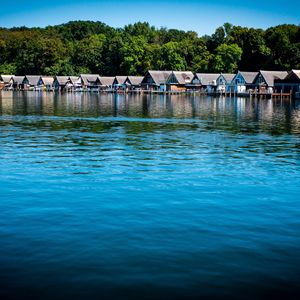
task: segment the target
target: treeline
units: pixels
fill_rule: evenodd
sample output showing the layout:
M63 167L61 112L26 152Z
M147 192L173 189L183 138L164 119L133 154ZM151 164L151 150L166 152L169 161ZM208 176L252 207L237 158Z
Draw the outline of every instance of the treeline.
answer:
M234 26L228 23L216 29L215 34L199 37L196 32L162 28L158 29L146 23L138 23L115 29L101 22L81 21L75 21L65 24L43 28L0 28L0 74L9 74L24 75L28 74L63 75L77 75L83 73L99 73L103 75L114 75L118 74L135 75L143 75L148 69L169 70L190 70L194 72L235 72L239 69L246 71L256 71L261 69L278 70L300 69L300 26L294 25L280 25L266 30Z

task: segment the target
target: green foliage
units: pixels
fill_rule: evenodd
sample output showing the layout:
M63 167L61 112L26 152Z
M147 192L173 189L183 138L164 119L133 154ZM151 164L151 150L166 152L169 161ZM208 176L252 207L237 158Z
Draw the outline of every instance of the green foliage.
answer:
M210 36L199 37L196 32L162 28L158 29L145 22L140 22L116 29L100 22L82 21L75 21L65 24L43 28L29 28L23 27L7 29L0 27L0 73L13 73L18 75L35 74L58 75L77 75L81 73L98 73L104 75L143 75L148 69L175 70L190 70L196 72L234 72L238 69L248 71L263 69L300 69L300 26L294 25L281 25L264 30L235 26L227 23L217 28L215 32Z
M5 63L1 65L0 66L0 74L7 74L12 75L16 73L16 66L12 63Z
M124 44L120 51L122 59L121 68L123 74L131 75L138 74L142 74L146 72L149 65L149 60L147 53L148 51L147 46L147 42L143 36L139 35L140 36L136 36L130 37L128 41L124 42Z
M173 71L181 70L185 70L186 68L186 62L181 52L181 50L180 43L176 42L169 42L160 47L157 47L154 52L154 62L153 60L154 69L165 70L175 70Z
M67 76L71 74L75 74L76 72L74 69L72 64L67 60L59 60L58 62L51 66L45 68L44 74L47 75L55 76L56 75ZM77 72L80 73L84 73L82 72ZM86 72L87 73L90 71Z
M222 44L216 48L216 54L214 58L214 71L217 72L230 73L234 73L236 72L238 68L238 64L241 58L243 50L236 44L226 45L228 44Z
M74 65L82 67L86 67L88 69L93 73L98 73L101 68L102 70L103 62L102 58L103 46L106 38L104 34L94 34L81 40L75 44L75 50L73 54L73 60Z
M46 37L40 36L38 39L31 40L22 47L19 52L16 58L16 70L18 74L44 74L46 69L56 64L59 60L63 60L66 51L63 44L61 40L57 39L50 39Z
M278 69L289 69L294 68L299 65L300 61L299 60L299 30L300 30L299 26L293 25L282 25L275 27L271 28L266 31L266 43L271 50L271 56L274 63L274 67Z

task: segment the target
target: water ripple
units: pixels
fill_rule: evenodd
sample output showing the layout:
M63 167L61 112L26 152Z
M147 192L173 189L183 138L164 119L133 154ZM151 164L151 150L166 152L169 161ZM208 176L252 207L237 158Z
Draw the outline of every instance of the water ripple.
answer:
M89 95L39 95L1 92L0 97L0 295L9 299L24 299L21 295L34 299L102 298L107 299L196 299L203 298L260 299L281 296L284 300L300 294L297 283L300 279L300 206L298 201L300 188L300 107L298 103L281 103L244 99L219 99L190 96L185 97Z

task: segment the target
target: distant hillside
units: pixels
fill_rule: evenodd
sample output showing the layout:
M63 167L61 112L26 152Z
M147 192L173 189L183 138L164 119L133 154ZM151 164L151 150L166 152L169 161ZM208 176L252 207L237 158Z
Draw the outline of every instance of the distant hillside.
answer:
M247 71L263 69L273 70L281 70L300 69L300 26L292 25L281 25L264 30L235 26L227 23L216 29L215 33L210 36L199 37L196 32L162 28L158 29L146 23L138 23L120 28L113 28L101 22L81 21L75 21L65 24L43 28L0 28L0 74L16 74L75 75L81 73L99 73L103 75L113 75L118 74L143 75L147 69L174 70L190 70L194 72L234 72L238 69Z

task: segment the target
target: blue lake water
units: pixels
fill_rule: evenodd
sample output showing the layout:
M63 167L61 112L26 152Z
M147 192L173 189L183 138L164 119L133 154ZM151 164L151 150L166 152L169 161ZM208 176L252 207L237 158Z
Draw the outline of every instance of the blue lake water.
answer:
M300 103L250 99L216 98L193 96L141 96L72 94L60 95L37 93L0 92L0 299L252 299L300 299Z

